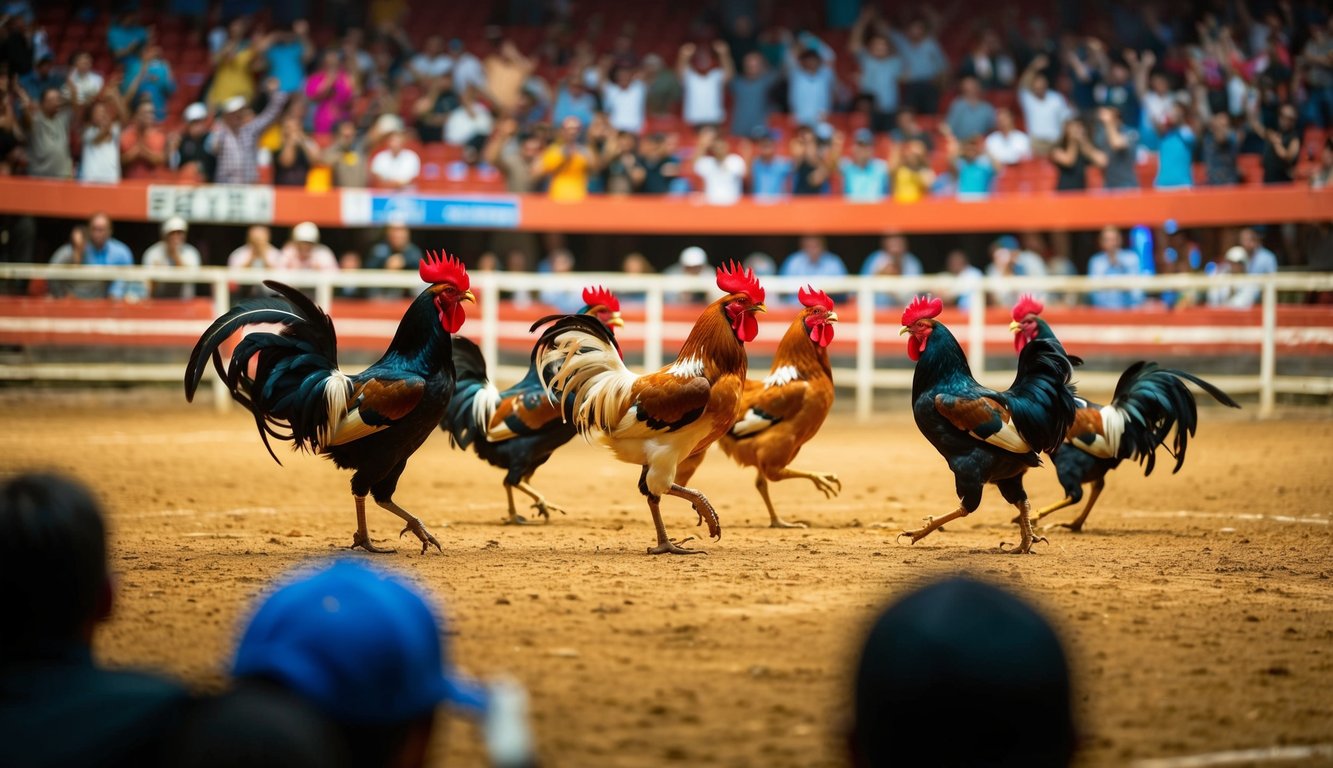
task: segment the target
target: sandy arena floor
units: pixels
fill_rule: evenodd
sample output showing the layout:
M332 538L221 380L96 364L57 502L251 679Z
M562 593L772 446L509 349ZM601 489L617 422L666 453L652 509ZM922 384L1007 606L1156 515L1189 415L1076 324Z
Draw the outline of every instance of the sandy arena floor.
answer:
M645 766L669 763L728 766L841 765L850 665L868 620L889 598L926 577L965 570L1024 591L1057 619L1077 663L1085 765L1123 765L1134 759L1333 740L1333 533L1328 498L1333 486L1333 421L1308 417L1261 423L1207 409L1184 471L1173 477L1167 464L1146 480L1129 465L1113 475L1085 534L1050 531L1050 544L1025 557L999 554L995 546L1016 534L997 492L990 489L979 513L913 546L894 543L894 533L955 506L948 469L902 412L865 427L837 417L798 459L801 468L838 471L846 486L843 497L827 502L807 483L792 480L773 487L780 512L813 525L806 531L770 531L749 474L716 453L695 479L720 509L725 534L706 557L647 557L651 522L635 487L637 472L579 441L558 454L533 483L570 512L547 526L504 527L500 474L436 435L410 463L396 498L438 534L445 552L423 555L405 539L394 556L351 555L406 572L448 608L459 665L477 676L512 675L530 688L541 755L550 766ZM119 613L98 639L100 656L111 664L158 666L205 689L218 687L246 610L277 576L305 561L339 553L355 529L348 477L315 457L291 455L280 468L268 458L246 413L215 414L206 403L187 408L163 391L104 394L18 394L0 393L8 417L0 455L4 472L49 467L78 473L106 497L113 528L113 566L119 578ZM471 727L454 723L441 747L454 765L478 765L479 747ZM1059 498L1052 470L1031 472L1027 486L1037 506ZM663 505L672 535L695 533L693 512L674 498ZM373 510L371 536L396 541L395 517ZM960 702L957 731L966 739L968 717L986 717Z

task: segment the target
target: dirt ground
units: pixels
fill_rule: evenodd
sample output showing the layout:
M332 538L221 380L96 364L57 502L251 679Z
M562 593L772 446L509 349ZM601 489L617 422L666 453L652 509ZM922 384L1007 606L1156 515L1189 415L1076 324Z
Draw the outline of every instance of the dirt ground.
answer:
M638 471L579 441L559 452L533 483L570 512L544 526L504 527L500 473L435 436L410 463L396 498L436 532L445 550L424 555L397 534L392 515L371 511L371 536L399 544L393 556L350 555L406 572L448 610L455 658L471 675L510 675L529 687L542 761L551 766L651 766L669 762L724 766L842 765L850 667L868 621L894 595L931 576L966 571L1015 588L1038 602L1064 632L1076 666L1084 765L1123 765L1135 759L1330 740L1333 706L1333 542L1328 499L1333 486L1333 421L1326 410L1263 423L1211 408L1179 476L1162 466L1148 479L1128 465L1113 475L1085 534L1054 530L1033 556L1000 555L997 544L1015 538L1009 511L992 488L978 513L913 546L894 542L900 528L954 508L952 477L903 412L861 426L837 415L798 460L798 467L839 472L846 492L830 502L801 480L773 486L780 512L813 525L806 531L771 531L749 475L716 452L695 478L720 511L725 535L702 557L648 557L651 521L635 487ZM218 688L246 612L279 575L305 562L339 553L355 528L347 475L315 457L291 455L280 468L267 456L247 414L179 404L171 392L0 393L7 415L0 460L6 474L33 467L74 471L104 495L111 517L119 612L98 638L99 656L111 664L159 667L205 690ZM454 765L479 765L480 746L472 726L451 722L437 749ZM1027 486L1037 506L1059 498L1053 470L1031 472ZM674 498L663 505L672 535L695 533L693 513ZM950 713L964 739L969 718L988 716L962 703Z

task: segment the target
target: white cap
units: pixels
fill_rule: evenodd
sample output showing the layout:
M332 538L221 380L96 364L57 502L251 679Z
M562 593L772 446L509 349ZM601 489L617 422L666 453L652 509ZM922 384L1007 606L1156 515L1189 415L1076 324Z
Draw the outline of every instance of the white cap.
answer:
M163 222L160 233L164 236L172 232L188 232L188 224L181 216L171 216Z
M182 115L186 121L194 121L206 119L208 115L208 110L206 105L200 102L195 102L186 107Z
M1227 250L1225 254L1226 260L1232 262L1245 262L1248 258L1248 254L1244 247L1238 246L1234 246Z
M380 116L377 120L375 125L378 132L386 134L403 131L404 125L402 119L396 114L387 113Z
M230 98L223 102L221 111L225 114L230 114L243 109L248 104L248 100L243 96L238 95Z
M312 222L305 221L297 224L292 231L292 239L296 242L315 243L319 243L319 231L316 225Z
M695 246L691 246L682 251L679 258L679 263L685 267L699 267L707 264L707 256L705 252L702 248Z

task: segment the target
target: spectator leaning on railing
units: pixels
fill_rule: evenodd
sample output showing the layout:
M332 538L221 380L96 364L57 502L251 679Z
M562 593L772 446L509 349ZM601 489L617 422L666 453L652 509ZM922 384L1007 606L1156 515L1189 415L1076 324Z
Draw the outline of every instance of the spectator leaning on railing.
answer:
M56 251L51 260L52 264L125 267L134 265L133 254L126 244L112 236L112 223L105 213L95 213L89 220L86 230L77 227L69 242ZM71 295L83 299L107 298L135 301L143 298L145 286L141 283L136 283L123 280L107 281L52 281L49 288L55 296Z
M147 248L142 257L142 264L146 267L169 267L191 269L200 267L202 260L197 249L186 241L189 226L184 219L178 216L172 216L163 223L161 229L162 240ZM178 298L189 299L195 297L195 287L193 283L149 282L149 295L154 298Z
M1142 268L1139 256L1135 251L1124 248L1120 230L1112 225L1103 229L1099 237L1099 243L1102 250L1092 256L1088 266L1088 277L1093 278L1142 274ZM1144 291L1140 289L1129 290L1121 289L1103 289L1090 293L1090 300L1093 306L1102 309L1127 309L1141 306L1145 299Z
M292 230L290 240L282 249L278 265L280 269L295 271L339 271L339 264L337 258L327 246L320 243L320 235L318 227L312 222L299 222Z
M422 257L422 249L411 241L411 234L406 224L400 221L390 222L385 230L384 239L373 246L370 251L366 267L372 269L416 272ZM377 288L369 291L370 296L378 298L398 298L415 295L416 291L411 289Z

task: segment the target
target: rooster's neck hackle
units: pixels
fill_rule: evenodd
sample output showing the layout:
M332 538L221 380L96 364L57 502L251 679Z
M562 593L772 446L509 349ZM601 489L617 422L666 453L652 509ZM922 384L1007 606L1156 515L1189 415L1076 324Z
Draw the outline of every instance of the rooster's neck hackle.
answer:
M427 290L420 293L407 309L385 354L386 358L393 356L402 360L411 367L425 373L432 373L439 368L440 364L451 357L451 345L449 335L442 326L432 292Z
M974 382L967 359L959 343L943 323L935 323L927 344L916 364L913 382L913 397L914 401L922 393L951 378Z
M810 327L806 323L807 313L803 311L798 314L785 333L775 353L772 371L784 366L793 366L801 371L809 373L819 369L831 378L831 366L827 350L810 340Z
M704 373L711 381L724 374L734 374L742 378L747 374L747 357L742 343L736 336L727 317L724 300L718 300L708 307L696 322L681 348L679 359L697 358L703 361L705 369Z

